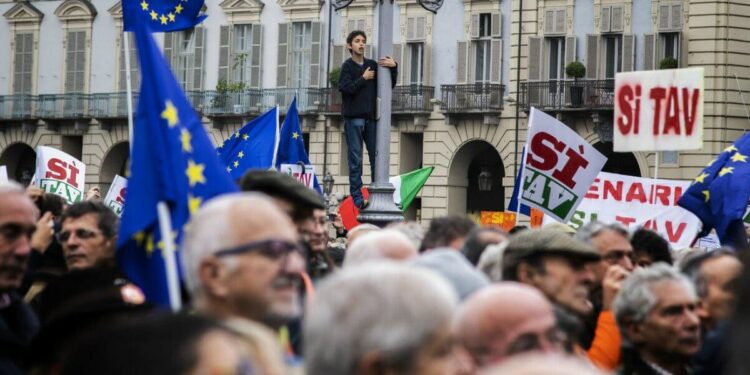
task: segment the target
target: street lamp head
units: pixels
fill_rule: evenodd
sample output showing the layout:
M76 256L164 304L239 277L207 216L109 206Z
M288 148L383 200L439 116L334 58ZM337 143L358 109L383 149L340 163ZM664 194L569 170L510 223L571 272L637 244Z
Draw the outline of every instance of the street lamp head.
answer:
M418 0L418 3L425 9L433 13L437 13L437 10L441 8L443 4L443 0Z

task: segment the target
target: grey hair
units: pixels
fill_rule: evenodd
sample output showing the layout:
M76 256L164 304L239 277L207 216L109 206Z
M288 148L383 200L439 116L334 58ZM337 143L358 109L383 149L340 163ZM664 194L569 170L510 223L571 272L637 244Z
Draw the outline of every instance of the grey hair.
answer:
M598 236L603 230L612 230L629 240L629 234L626 228L618 222L607 224L595 220L578 229L578 230L574 236L575 239L586 243L591 244L594 238Z
M386 229L369 232L362 235L355 240L347 250L345 254L344 267L349 267L353 265L360 264L377 259L383 259L387 258L384 254L386 246L393 246L393 240L399 241L406 245L414 248L414 255L417 256L417 249L405 234L400 231L393 229Z
M382 261L346 268L321 282L317 295L306 315L304 326L304 342L307 375L343 374L356 374L358 362L368 353L375 352L380 354L386 366L410 373L418 352L437 332L441 327L449 325L457 303L455 291L438 275L428 270L408 266L394 262Z
M259 193L249 193L245 192L223 195L210 200L193 216L186 227L181 254L184 275L189 293L194 297L202 294L202 286L198 274L199 267L203 259L214 254L220 250L232 245L232 237L230 221L228 211L233 207L252 197L266 197ZM221 259L230 267L234 264L234 257L229 257Z
M0 181L0 195L7 194L24 194L25 191L22 185L14 181L7 180L9 181Z
M658 283L669 281L673 281L681 283L692 297L697 299L693 285L688 278L672 267L664 263L657 263L649 267L636 269L623 283L612 305L612 309L621 332L626 332L625 325L629 323L641 323L658 302L658 301L652 290L652 286Z
M509 241L506 241L499 244L489 245L482 254L477 265L477 269L479 270L487 276L491 282L499 282L503 281L502 274L503 255L508 245Z

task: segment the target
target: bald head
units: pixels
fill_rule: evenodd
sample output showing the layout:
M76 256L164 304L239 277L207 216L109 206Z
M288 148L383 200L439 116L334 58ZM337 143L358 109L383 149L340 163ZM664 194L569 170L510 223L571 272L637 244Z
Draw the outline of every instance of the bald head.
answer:
M411 259L417 255L417 248L411 240L404 234L398 230L390 229L385 229L366 233L356 238L356 241L352 242L350 246L347 250L344 262L345 267L377 259L387 259L399 261Z
M356 226L347 232L347 244L350 245L359 237L367 233L381 230L381 228L375 225L367 223L363 223Z
M261 193L238 193L224 195L213 199L205 204L191 220L186 230L182 257L185 264L185 270L188 287L192 291L200 290L200 284L196 272L201 261L220 250L250 242L268 239L280 239L294 242L297 238L296 230L289 216L276 205L273 200Z
M484 367L501 361L517 353L528 351L561 351L560 345L549 337L555 337L557 330L552 306L541 292L531 287L519 283L505 282L483 288L468 298L464 303L456 317L455 326L459 341L471 355L478 367Z

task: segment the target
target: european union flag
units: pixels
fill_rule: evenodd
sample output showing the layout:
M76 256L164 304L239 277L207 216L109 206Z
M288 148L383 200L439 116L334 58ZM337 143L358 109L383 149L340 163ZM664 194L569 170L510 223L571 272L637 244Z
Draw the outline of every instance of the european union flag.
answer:
M163 245L157 219L157 203L164 200L169 206L176 244L180 244L182 228L192 214L207 200L222 193L236 191L237 187L226 172L216 156L214 149L197 115L193 110L168 67L145 24L136 24L135 37L142 74L140 96L134 123L134 135L131 153L131 174L119 232L117 256L120 266L130 279L143 289L148 299L154 303L167 304L169 299L164 261L161 252Z
M750 151L750 133L746 133L732 145L728 147L697 176L692 184L678 202L678 205L694 213L703 223L703 228L700 236L705 236L714 228L722 244L732 243L738 229L742 229L742 219L747 207L750 196ZM747 245L741 243L737 245Z
M279 129L278 125L279 117L278 106L270 110L246 124L219 145L218 150L219 158L225 166L226 170L234 180L239 180L248 169L268 169L274 167L274 158L278 149Z
M296 96L295 96L288 110L283 124L282 125L276 164L277 171L282 164L293 164L302 163L309 166L310 161L307 153L305 149L296 102ZM315 190L322 194L322 190L318 182L317 176L314 176L314 186Z
M208 16L199 14L204 4L204 0L122 0L124 24L124 31L135 31L135 23L146 23L152 32L166 32L177 31L192 28L204 20Z

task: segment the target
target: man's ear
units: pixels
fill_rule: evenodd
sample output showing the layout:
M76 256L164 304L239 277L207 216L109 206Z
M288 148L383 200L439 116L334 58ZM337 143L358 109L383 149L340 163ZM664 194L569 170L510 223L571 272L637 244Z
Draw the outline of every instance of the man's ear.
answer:
M520 262L517 268L517 273L518 281L525 284L532 285L537 285L537 280L539 273L534 267L525 262Z
M633 343L639 343L644 341L644 335L645 331L643 323L625 322L625 324L623 324L624 332L628 339Z
M203 259L199 264L197 274L200 282L206 294L213 296L220 297L226 296L229 292L225 282L226 276L228 271L220 259L211 256Z

